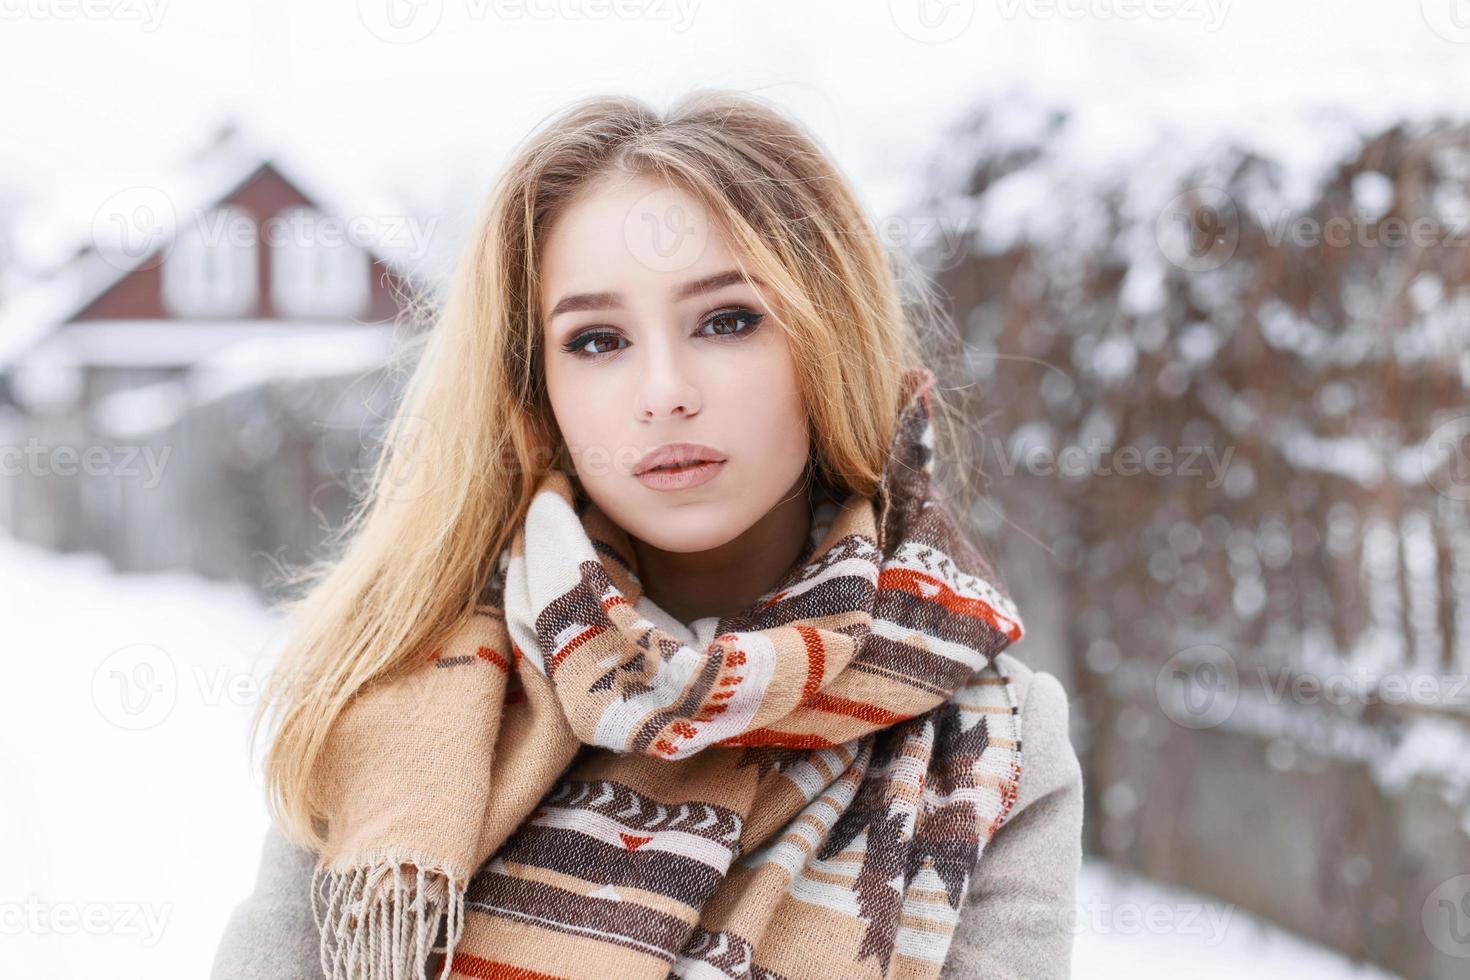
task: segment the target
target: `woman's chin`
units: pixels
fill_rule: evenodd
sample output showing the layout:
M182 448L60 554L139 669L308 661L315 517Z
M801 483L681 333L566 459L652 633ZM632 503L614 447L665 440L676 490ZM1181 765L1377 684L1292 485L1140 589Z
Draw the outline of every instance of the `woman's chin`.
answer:
M729 503L711 502L703 505L661 508L656 506L642 508L635 519L620 523L631 535L647 545L668 553L689 554L713 550L735 539L746 528L741 525L740 517Z

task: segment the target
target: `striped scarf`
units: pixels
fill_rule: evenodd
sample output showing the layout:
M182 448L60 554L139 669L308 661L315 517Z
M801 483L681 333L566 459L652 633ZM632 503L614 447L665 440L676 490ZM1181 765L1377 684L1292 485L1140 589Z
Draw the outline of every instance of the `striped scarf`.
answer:
M312 905L321 933L321 965L331 980L443 977L554 978L934 978L940 974L976 861L1013 804L1022 766L1017 709L1009 679L990 666L997 653L1023 635L1015 607L932 484L931 371L912 367L890 456L876 497L814 493L812 533L783 579L738 615L678 624L642 593L628 536L555 469L546 475L467 625L400 678L372 686L335 723L312 782L328 839L313 876Z

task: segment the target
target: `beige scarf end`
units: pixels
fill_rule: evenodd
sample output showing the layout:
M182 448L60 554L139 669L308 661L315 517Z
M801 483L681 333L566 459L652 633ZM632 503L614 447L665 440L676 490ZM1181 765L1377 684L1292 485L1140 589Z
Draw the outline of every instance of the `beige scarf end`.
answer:
M423 868L426 863L405 859L335 871L319 866L313 872L311 895L313 914L321 935L321 965L327 980L430 980L426 973L429 954L441 948L434 945L442 921L446 921L445 962L441 976L449 976L455 946L463 931L466 887L443 871Z

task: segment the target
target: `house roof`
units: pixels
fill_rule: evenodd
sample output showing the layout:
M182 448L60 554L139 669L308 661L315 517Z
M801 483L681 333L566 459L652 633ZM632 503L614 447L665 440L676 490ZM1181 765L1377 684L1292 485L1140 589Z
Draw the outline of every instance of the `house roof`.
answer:
M162 200L177 213L195 213L223 202L264 170L272 170L326 214L341 217L359 214L397 215L402 210L380 202L355 201L350 205L291 160L289 153L233 119L220 127L214 140L172 173L160 175L147 185L126 188L98 204L98 217L89 228L72 228L68 259L16 289L0 309L0 372L15 362L128 276L154 262L172 245L178 231L175 221L160 221L158 243L145 251L129 250L109 218L108 207L148 206L150 199ZM365 242L366 251L399 277L412 280L417 275L409 257L375 242Z

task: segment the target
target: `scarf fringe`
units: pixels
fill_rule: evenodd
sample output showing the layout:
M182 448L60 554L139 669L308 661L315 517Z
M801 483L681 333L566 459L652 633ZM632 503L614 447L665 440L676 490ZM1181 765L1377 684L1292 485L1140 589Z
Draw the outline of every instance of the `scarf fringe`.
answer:
M312 876L311 898L313 915L321 935L320 962L326 980L427 980L427 958L441 948L433 944L441 921L447 920L447 937L442 951L445 957L440 977L450 976L454 948L463 933L467 885L433 866L433 861L404 858L339 870L317 867Z

